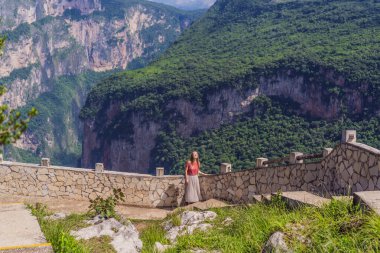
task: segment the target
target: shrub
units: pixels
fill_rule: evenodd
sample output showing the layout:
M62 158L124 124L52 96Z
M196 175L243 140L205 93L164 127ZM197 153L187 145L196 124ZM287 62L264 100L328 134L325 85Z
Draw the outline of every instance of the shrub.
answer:
M115 208L120 202L124 202L125 200L125 196L121 189L113 189L113 195L112 195L105 199L99 196L92 200L90 200L89 212L94 211L96 215L100 215L102 218L106 218L106 219L114 217L116 216Z

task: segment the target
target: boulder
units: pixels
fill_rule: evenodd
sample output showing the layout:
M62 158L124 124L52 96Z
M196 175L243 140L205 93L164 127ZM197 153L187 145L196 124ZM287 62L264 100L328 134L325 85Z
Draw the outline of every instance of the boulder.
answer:
M154 252L157 253L162 253L166 251L168 249L174 246L170 245L164 245L159 242L155 242L154 248Z
M96 217L88 223L95 224L91 226L81 229L77 231L71 231L71 235L72 235L77 239L82 239L86 240L90 239L94 237L109 236L112 238L111 244L118 253L136 253L142 251L142 242L139 238L139 234L137 230L131 222L127 221L125 226L113 218L106 220L102 220Z
M177 237L186 234L192 234L196 230L206 231L208 229L213 226L210 224L204 222L215 219L217 215L215 212L209 211L198 212L194 211L186 211L181 214L181 224L178 226L174 226L170 220L165 224L164 229L167 231L166 238L170 240L172 243L176 241Z
M272 234L269 239L265 245L264 249L263 249L262 253L291 253L294 251L289 250L289 249L284 239L285 235L284 233L280 232L276 232Z

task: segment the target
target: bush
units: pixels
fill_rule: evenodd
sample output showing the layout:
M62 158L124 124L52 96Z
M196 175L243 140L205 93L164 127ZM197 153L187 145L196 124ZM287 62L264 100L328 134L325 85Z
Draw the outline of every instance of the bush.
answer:
M94 211L96 215L99 215L103 218L107 218L105 219L111 218L116 216L115 208L120 202L124 202L125 200L125 196L121 189L113 189L113 195L112 195L105 199L99 196L92 200L90 200L89 212Z

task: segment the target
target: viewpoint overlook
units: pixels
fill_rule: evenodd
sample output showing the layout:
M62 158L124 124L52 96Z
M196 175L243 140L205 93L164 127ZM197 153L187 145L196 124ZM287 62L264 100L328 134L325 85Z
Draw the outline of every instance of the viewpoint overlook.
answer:
M209 0L0 0L0 232L0 252L110 253L205 252L247 253L254 252L380 252L380 83L380 3L376 1L329 0Z

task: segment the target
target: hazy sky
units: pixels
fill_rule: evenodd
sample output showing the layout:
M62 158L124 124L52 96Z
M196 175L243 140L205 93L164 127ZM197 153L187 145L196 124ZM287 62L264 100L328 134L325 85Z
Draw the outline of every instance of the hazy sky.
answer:
M151 1L163 3L170 5L177 6L175 7L186 9L201 9L208 8L216 1L214 0L149 0Z

